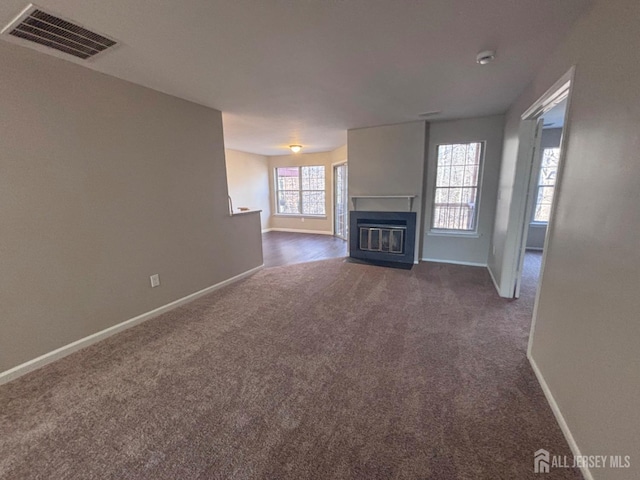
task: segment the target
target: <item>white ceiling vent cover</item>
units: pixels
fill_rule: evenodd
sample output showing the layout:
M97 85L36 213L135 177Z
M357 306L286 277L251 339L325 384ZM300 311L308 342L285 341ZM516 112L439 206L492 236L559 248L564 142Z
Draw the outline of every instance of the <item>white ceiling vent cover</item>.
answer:
M48 47L84 60L88 59L116 45L118 42L73 23L48 13L31 3L25 10L0 32L4 35L10 35L31 42Z

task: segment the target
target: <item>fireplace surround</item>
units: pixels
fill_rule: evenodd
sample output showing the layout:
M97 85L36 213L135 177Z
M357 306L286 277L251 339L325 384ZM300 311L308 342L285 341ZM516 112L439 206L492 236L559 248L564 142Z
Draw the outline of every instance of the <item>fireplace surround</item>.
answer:
M416 212L350 211L349 243L350 257L355 259L386 266L411 267L414 262L416 223Z

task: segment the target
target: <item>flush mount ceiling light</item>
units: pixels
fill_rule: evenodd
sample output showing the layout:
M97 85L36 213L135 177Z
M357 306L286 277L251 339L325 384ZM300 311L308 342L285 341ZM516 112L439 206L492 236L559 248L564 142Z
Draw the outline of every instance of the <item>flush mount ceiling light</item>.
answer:
M289 147L293 153L298 153L301 151L302 147L301 145L290 145Z
M476 60L478 64L485 65L491 62L495 59L496 55L496 52L492 50L487 50L485 51L479 52L476 57Z

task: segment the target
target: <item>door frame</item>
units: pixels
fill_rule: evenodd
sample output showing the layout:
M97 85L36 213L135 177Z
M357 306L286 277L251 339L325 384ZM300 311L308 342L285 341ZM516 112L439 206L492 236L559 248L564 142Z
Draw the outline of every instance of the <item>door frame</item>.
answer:
M523 120L521 122L534 122L532 127L534 134L533 140L531 143L531 163L528 174L529 179L525 193L526 200L525 205L524 224L521 233L521 245L518 254L516 266L514 293L514 298L520 298L520 293L521 283L529 231L529 227L535 203L534 196L535 187L539 173L539 167L541 156L543 125L542 117L540 117Z
M348 160L343 160L331 164L333 190L332 193L331 198L332 218L333 216L332 229L333 235L344 240L348 240L348 238L341 237L336 234L336 224L337 220L336 209L337 184L336 179L336 167L343 166L343 165L348 167ZM348 212L349 204L348 195L348 191L347 189L346 203L347 214L346 218L347 228L348 226ZM348 181L347 183L347 188L348 190ZM348 176L348 169L347 174Z
M537 100L522 114L519 129L519 143L514 184L514 191L511 206L515 214L510 223L513 227L513 232L511 236L507 235L503 265L500 295L506 298L514 298L517 284L519 280L521 256L526 245L526 238L529 219L526 215L530 209L529 200L527 196L531 179L535 145L535 131L538 118L553 107L562 93L568 89L567 104L565 114L559 162L554 199L551 208L550 219L545 237L540 275L540 281L543 277L544 267L547 254L547 243L553 229L557 199L561 196L562 176L564 169L567 146L570 135L570 118L575 70L573 66L563 75ZM537 306L538 290L534 310L534 320Z

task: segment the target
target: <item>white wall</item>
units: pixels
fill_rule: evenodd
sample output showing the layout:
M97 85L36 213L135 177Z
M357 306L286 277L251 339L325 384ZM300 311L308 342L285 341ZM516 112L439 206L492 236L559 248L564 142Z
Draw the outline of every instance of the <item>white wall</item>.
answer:
M544 242L547 228L546 224L534 223L530 223L529 225L526 245L528 249L542 250L544 246ZM538 168L542 160L543 152L544 148L558 148L560 145L562 134L562 128L552 128L550 129L544 129L542 133L541 144L541 148L538 154L537 162ZM536 198L531 198L534 203ZM535 170L539 173L539 168ZM535 195L534 191L531 195Z
M422 258L435 261L454 262L482 265L487 264L495 213L497 188L501 160L504 125L504 115L485 117L434 123L430 123L428 157L426 176L425 213L424 218L425 231L423 246ZM485 142L484 163L481 182L479 207L477 221L477 233L445 234L438 232L430 232L432 218L438 145L454 143L470 143L473 142Z
M349 196L360 195L419 195L413 204L413 211L417 213L416 238L416 252L415 261L418 261L422 219L422 195L427 133L428 127L425 121L417 121L408 123L351 130L348 131L348 144L349 175L348 180ZM368 200L360 199L357 204L358 210L387 211L407 211L407 200Z
M640 187L640 163L637 158L640 147L640 38L638 31L640 3L635 0L619 0L615 2L600 1L571 29L566 40L548 60L508 113L501 180L502 199L498 201L494 243L499 249L489 265L501 283L505 240L515 225L509 222L515 176L520 115L575 63L576 69L568 123L565 128L567 139L564 171L559 183L556 208L548 236L547 250L531 343L531 359L538 368L580 452L585 455L608 454L632 455L632 469L590 469L595 480L640 479L640 410L637 405L640 394L640 296L637 291L640 280Z
M225 149L226 166L229 194L232 198L234 210L238 212L238 207L245 207L262 210L261 215L261 221L262 229L268 229L271 212L268 157L229 149Z
M0 127L2 147L0 157L0 372L104 329L237 275L262 263L260 229L257 214L233 218L228 216L227 187L220 112L92 71L81 66L0 41ZM161 287L151 289L148 276L160 273Z

